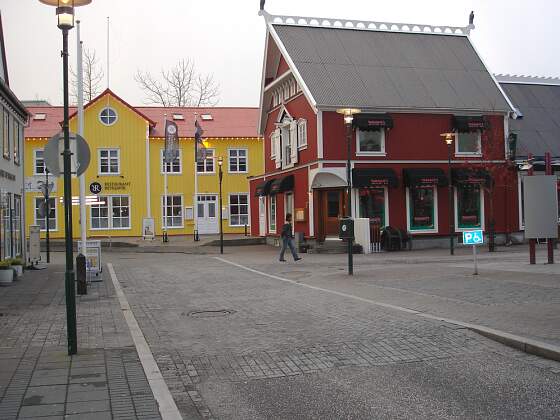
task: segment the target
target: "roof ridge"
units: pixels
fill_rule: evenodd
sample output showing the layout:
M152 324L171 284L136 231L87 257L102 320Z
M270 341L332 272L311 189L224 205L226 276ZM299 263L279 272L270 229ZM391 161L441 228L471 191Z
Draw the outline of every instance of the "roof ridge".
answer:
M560 77L544 76L521 75L509 74L495 74L496 79L501 83L518 83L537 84L560 85Z
M402 32L406 33L427 34L464 36L469 35L471 30L475 28L474 23L464 27L460 27L445 25L431 25L415 23L405 23L378 21L373 21L331 18L297 16L277 15L270 14L263 9L258 13L263 16L268 24L275 24L297 26L305 26L329 28L342 29L349 29L371 31Z

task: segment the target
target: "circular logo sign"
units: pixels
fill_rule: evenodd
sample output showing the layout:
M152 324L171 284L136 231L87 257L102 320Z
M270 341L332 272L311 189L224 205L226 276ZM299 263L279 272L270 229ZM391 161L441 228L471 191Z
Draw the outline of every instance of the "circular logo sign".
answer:
M89 190L90 188L91 193L95 194L99 194L102 190L102 187L100 183L96 182L92 182L90 185Z
M176 133L177 132L177 128L173 125L168 125L167 130L168 133L172 135Z

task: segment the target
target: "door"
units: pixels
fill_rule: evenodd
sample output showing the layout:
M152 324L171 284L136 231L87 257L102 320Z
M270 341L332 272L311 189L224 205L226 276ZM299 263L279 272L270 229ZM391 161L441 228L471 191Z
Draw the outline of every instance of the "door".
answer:
M259 200L259 235L262 236L266 236L266 197L260 195Z
M322 194L322 212L324 232L324 237L338 237L339 231L339 219L344 216L344 201L345 193L343 189L337 189L335 190L325 190Z
M198 195L197 220L197 225L199 234L214 234L219 233L219 218L217 202L217 195Z

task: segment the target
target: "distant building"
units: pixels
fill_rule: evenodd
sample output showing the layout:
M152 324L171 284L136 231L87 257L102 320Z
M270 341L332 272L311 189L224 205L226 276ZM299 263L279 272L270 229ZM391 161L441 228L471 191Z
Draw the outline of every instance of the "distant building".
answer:
M24 127L27 122L28 114L26 109L9 87L9 79L1 17L0 15L0 142L2 150L2 157L0 157L0 259L4 259L19 256L25 259L26 255L26 245L23 222L25 211L23 196L24 196L24 156L23 149Z
M30 107L47 106L51 106L51 104L46 100L21 100L22 104L26 107Z

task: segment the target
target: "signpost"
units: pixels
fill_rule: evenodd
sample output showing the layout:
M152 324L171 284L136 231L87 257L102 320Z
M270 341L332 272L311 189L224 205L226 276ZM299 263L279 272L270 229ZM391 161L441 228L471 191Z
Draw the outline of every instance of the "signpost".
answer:
M473 249L474 269L474 275L478 275L477 258L477 245L480 245L484 243L483 230L474 230L470 231L463 231L463 245L472 245Z
M77 134L70 133L70 149L72 153L71 160L71 174L75 176L79 176L85 172L89 165L91 156L89 146L83 137ZM44 149L44 161L49 173L57 177L63 175L63 171L62 152L64 148L62 132L50 138Z

